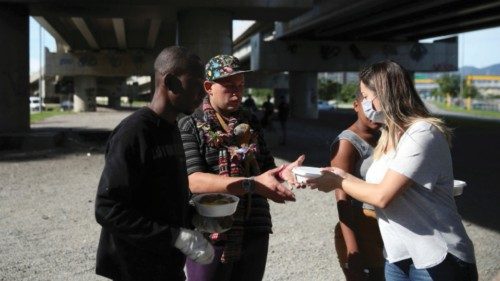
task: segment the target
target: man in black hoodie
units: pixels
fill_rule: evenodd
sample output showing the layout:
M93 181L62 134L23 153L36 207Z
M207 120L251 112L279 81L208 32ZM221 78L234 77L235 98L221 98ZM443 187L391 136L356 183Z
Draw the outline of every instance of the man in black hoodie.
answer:
M189 230L189 192L184 151L176 121L178 113L192 113L200 104L205 94L202 87L204 76L204 70L199 58L182 47L175 46L164 49L155 60L155 92L150 105L140 109L125 119L116 127L108 141L105 158L105 164L98 187L95 210L95 216L102 229L97 254L96 273L114 280L185 280L183 269L186 256L202 264L211 262L213 258L213 247L199 232Z

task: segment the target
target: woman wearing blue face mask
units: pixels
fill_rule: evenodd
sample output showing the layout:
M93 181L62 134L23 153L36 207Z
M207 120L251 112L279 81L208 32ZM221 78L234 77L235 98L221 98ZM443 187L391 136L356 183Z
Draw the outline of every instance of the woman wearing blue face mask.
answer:
M366 68L360 72L360 90L364 99L362 103L366 116L373 121L384 123L379 141L374 152L374 160L366 175L366 182L336 167L325 169L323 176L307 181L310 186L325 192L340 188L351 197L375 206L379 226L384 243L385 269L385 277L387 281L412 280L478 280L473 245L467 234L459 216L453 196L453 171L449 146L450 140L450 132L443 122L431 115L416 92L411 78L407 71L398 64L391 61L382 61Z

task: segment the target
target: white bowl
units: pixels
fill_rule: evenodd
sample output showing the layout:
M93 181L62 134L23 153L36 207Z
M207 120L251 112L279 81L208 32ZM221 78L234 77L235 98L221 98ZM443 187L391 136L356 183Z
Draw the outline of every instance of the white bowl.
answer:
M464 187L468 186L466 185L468 184L464 181L458 180L454 180L453 193L454 196L458 196L462 194L463 192Z
M197 195L192 198L196 209L199 214L206 217L222 217L229 216L235 213L239 201L238 197L230 194L218 193L206 193ZM228 199L232 201L231 203L215 204L213 205L199 202L206 196L217 196L223 198Z
M322 168L303 166L299 166L292 169L292 173L294 174L296 179L298 183L305 183L306 180L316 178L322 175L321 170L323 169Z

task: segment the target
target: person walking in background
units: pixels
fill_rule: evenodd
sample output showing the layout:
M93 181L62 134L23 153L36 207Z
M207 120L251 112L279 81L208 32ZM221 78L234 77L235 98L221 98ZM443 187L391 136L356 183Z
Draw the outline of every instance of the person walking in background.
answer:
M250 111L251 113L255 113L258 110L255 102L253 98L250 94L248 94L246 99L243 103L243 107Z
M286 144L287 132L287 121L289 117L290 112L290 108L285 96L280 96L278 107L278 116L281 128L282 134L282 138L280 142L281 146Z
M384 280L384 269L383 244L376 218L374 207L369 204L360 202L350 197L341 189L336 189L335 194L339 219L335 229L335 246L339 262L347 281L362 280ZM373 160L373 149L376 145L380 132L380 123L373 122L366 117L362 107L363 97L359 91L352 106L357 116L356 121L348 128L340 133L331 144L331 166L340 168L358 178L365 179L366 173Z
M382 61L366 68L360 72L360 89L363 96L362 105L366 115L372 121L384 124L380 138L374 152L374 161L367 172L365 181L336 167L325 168L322 176L307 181L310 186L326 192L340 188L351 197L375 206L380 230L384 242L385 270L385 277L388 281L411 280L478 280L473 243L468 236L457 210L453 195L453 172L450 148L450 132L440 119L431 116L416 91L411 77L405 69L393 61Z
M184 267L186 255L196 262L209 263L213 258L213 247L200 233L190 230L189 201L189 193L184 152L179 131L175 121L178 113L191 113L200 103L204 95L202 90L203 68L199 58L182 47L175 46L164 49L155 60L155 92L150 105L142 108L123 120L114 130L107 144L104 169L98 187L95 208L95 218L102 227L97 254L96 273L114 280L185 280Z
M272 116L274 113L274 105L271 101L272 98L271 95L267 95L267 100L263 103L262 107L263 111L263 116L261 120L261 124L263 128L271 130L273 130L272 121Z
M129 95L127 100L128 100L129 107L132 107L133 105L134 99L133 94L131 94Z
M276 168L274 160L266 146L257 118L242 108L241 103L244 86L244 73L241 69L237 58L230 55L219 55L210 59L206 66L206 80L203 85L207 95L203 103L202 109L180 120L179 125L183 140L189 177L189 186L192 193L230 193L240 197L232 227L226 232L211 231L209 236L215 248L215 260L209 265L196 264L188 259L186 263L188 279L193 281L262 280L266 265L269 241L269 235L272 231L271 217L267 198L279 203L295 200L294 194L282 184L282 180L294 181L290 170L303 162L303 156L287 166Z

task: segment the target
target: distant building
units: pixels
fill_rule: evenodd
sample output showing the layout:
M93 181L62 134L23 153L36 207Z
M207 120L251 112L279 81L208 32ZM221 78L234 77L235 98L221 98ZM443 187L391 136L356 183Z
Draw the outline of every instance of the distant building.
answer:
M425 74L415 74L414 78L415 88L422 98L426 98L430 97L433 90L439 88L439 86L437 82L432 78Z
M358 83L358 72L324 72L318 74L318 78L328 80L341 84L354 83Z
M500 75L468 75L464 77L464 79L468 85L475 87L483 97L500 97ZM429 75L423 74L416 74L414 79L415 87L418 93L424 98L429 97L434 89L440 88L435 78Z
M483 97L500 97L500 75L468 75L464 78L467 84L475 87Z

